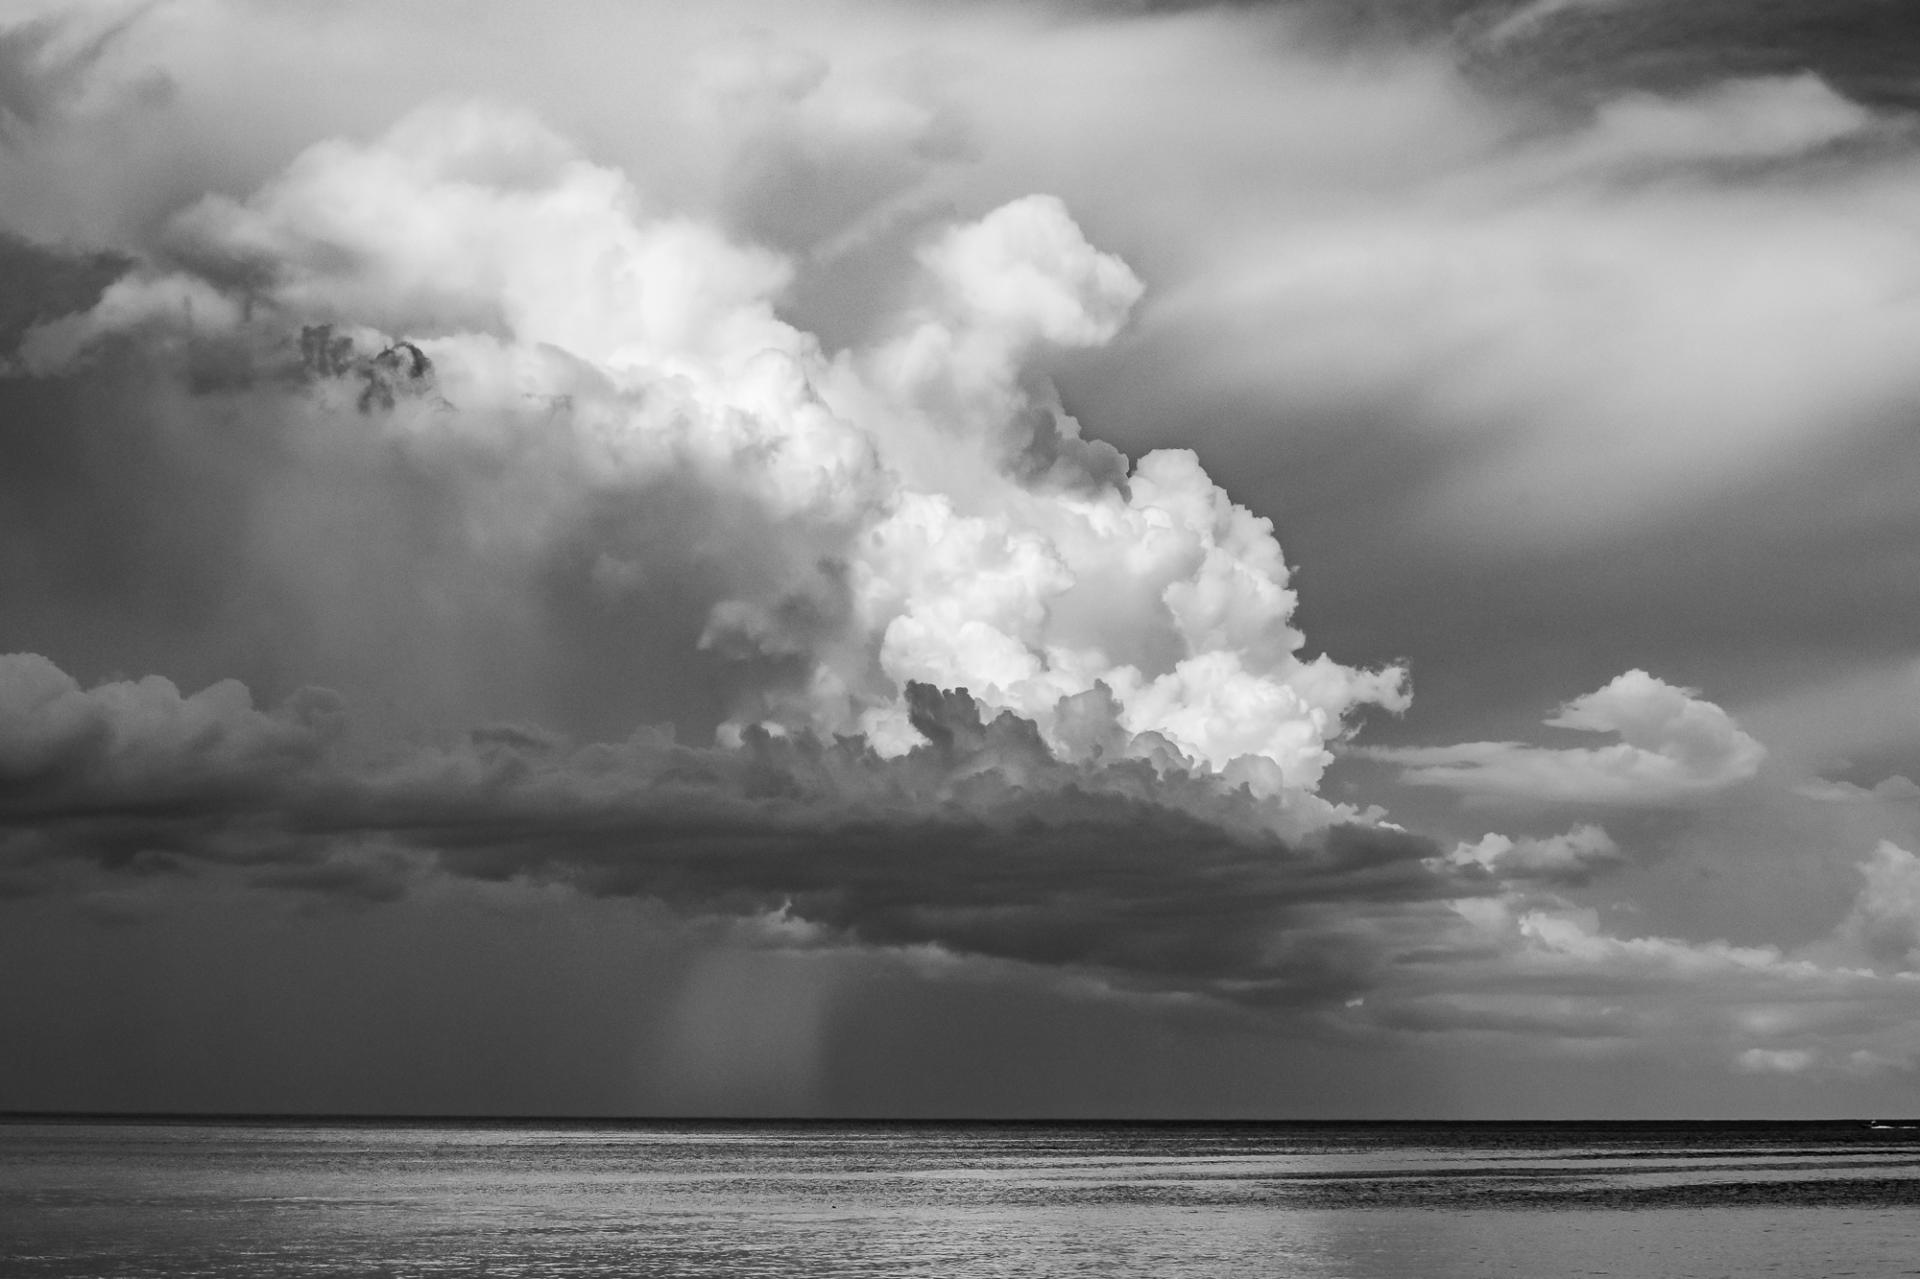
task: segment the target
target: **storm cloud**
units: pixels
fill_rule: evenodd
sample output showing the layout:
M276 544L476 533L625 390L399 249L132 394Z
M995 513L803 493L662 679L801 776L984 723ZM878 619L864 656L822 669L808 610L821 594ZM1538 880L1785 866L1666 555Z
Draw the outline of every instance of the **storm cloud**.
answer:
M186 696L160 678L82 690L43 658L4 658L5 711L0 716L0 795L9 893L78 892L125 877L225 877L261 887L376 900L405 891L408 880L436 875L563 884L587 895L646 896L690 914L777 915L820 928L822 938L879 946L936 946L954 953L1086 969L1127 983L1256 1003L1310 1003L1350 995L1382 957L1359 936L1367 920L1458 892L1427 840L1353 823L1304 833L1269 801L1207 773L1103 750L1125 743L1113 700L1081 711L1081 732L1105 741L1085 764L1056 758L1032 723L1005 711L986 721L968 694L909 685L910 719L923 744L889 758L861 738L793 739L750 728L738 747L689 748L652 729L618 743L578 746L526 727L476 730L454 745L353 763L338 752L338 706L315 690L265 712L231 682Z

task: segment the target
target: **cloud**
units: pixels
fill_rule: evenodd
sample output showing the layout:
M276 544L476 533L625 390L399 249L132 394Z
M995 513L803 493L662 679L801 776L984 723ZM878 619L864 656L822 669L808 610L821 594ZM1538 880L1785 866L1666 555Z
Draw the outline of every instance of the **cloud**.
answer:
M1804 475L1809 462L1846 462L1920 399L1909 361L1919 315L1908 283L1920 261L1904 220L1920 189L1899 116L1865 107L1829 82L1801 73L1627 91L1600 84L1580 109L1548 109L1529 91L1506 103L1429 94L1412 72L1379 76L1381 101L1407 117L1407 130L1437 133L1431 167L1408 159L1393 179L1345 184L1305 146L1288 147L1292 173L1319 198L1267 189L1250 157L1221 156L1187 216L1223 229L1186 249L1181 271L1160 285L1142 318L1141 371L1112 402L1147 397L1142 416L1178 413L1195 402L1248 416L1247 432L1353 429L1427 456L1401 519L1478 555L1512 558L1620 541L1655 521L1684 521L1704 506ZM1392 152L1330 94L1315 101L1337 120L1353 173Z
M1475 843L1460 843L1450 855L1451 860L1463 866L1479 866L1505 879L1524 880L1530 879L1577 883L1622 860L1622 852L1605 830L1595 825L1582 825L1562 834L1541 838L1515 838L1491 832Z
M1890 841L1881 841L1869 858L1859 868L1864 881L1850 911L1836 931L1839 942L1878 967L1893 971L1920 971L1920 857Z
M458 743L355 760L335 742L334 706L316 693L263 713L231 682L185 697L159 679L82 690L42 658L8 658L8 713L0 718L0 847L9 895L75 891L126 876L233 882L355 901L392 900L428 877L566 884L587 895L654 898L688 914L750 917L775 912L852 945L911 947L1092 972L1129 987L1175 989L1258 1006L1316 1005L1366 984L1377 954L1365 935L1369 918L1390 918L1451 891L1428 842L1379 826L1304 827L1277 803L1202 770L1121 755L1078 763L1051 752L1032 723L1005 712L988 718L970 695L911 685L907 701L921 745L889 758L855 737L829 743L749 729L738 747L690 748L653 729L612 744L575 745L533 729L477 730ZM1106 740L1125 743L1107 708Z
M1860 787L1850 783L1821 780L1806 783L1795 788L1795 794L1826 803L1843 804L1910 805L1920 800L1920 784L1909 778L1897 775L1882 779L1870 787Z
M1422 1035L1489 1036L1572 1053L1623 1052L1658 1041L1672 1055L1744 1073L1834 1075L1908 1070L1920 1046L1913 1027L1920 1012L1920 982L1914 973L1920 862L1903 848L1885 841L1857 867L1862 881L1849 910L1821 936L1796 949L1627 932L1603 922L1601 911L1571 901L1527 867L1499 863L1501 836L1455 850L1456 862L1493 849L1488 869L1509 873L1503 892L1454 900L1457 928L1430 932L1418 954L1406 956L1399 980L1375 990L1351 1014L1362 1022ZM1588 827L1565 838L1597 846L1601 838Z
M443 477L457 537L486 559L486 579L587 541L597 587L643 602L657 579L691 568L705 578L703 647L735 660L734 720L864 734L889 751L915 741L900 689L915 680L962 687L1051 731L1055 704L1104 684L1132 735L1154 733L1202 764L1307 797L1358 706L1405 706L1404 674L1302 659L1286 565L1269 523L1232 503L1185 451L1155 451L1135 463L1082 436L1029 367L1047 349L1101 344L1117 334L1142 286L1120 259L1091 247L1058 199L1026 196L934 237L919 250L924 296L874 348L831 355L775 313L794 266L694 219L647 214L642 194L523 113L470 102L439 102L411 114L371 144L319 143L248 199L207 196L169 222L159 259L112 285L89 312L35 326L21 344L25 367L44 375L83 368L114 340L199 368L298 435L331 418L388 438L407 463ZM675 548L625 534L663 491L699 512L702 535Z
M127 264L109 257L52 253L0 231L0 274L11 283L5 301L0 303L0 368L8 360L22 335L35 324L91 306L105 286L123 273Z
M692 70L679 94L679 113L688 131L710 137L710 153L720 158L719 197L744 227L779 244L843 252L885 221L889 207L946 163L963 157L969 149L968 122L941 93L938 79L917 68L888 62L871 68L839 62L808 43L781 38L758 26L741 34L705 42L686 59Z
M1456 903L1459 927L1405 958L1397 983L1370 995L1349 1013L1358 1023L1426 1036L1481 1038L1575 1056L1624 1055L1655 1045L1673 1059L1740 1071L1847 1072L1860 1070L1862 1060L1901 1061L1915 1049L1912 1021L1920 1005L1920 984L1901 974L1883 975L1835 956L1672 937L1619 935L1602 925L1598 913L1550 894L1525 890Z
M1652 167L1710 162L1781 160L1871 132L1877 121L1870 110L1842 96L1817 76L1809 73L1793 77L1728 80L1684 97L1640 93L1623 95L1599 106L1590 130L1567 155L1569 169L1623 163Z
M708 367L738 353L793 349L795 334L771 315L771 300L788 281L791 269L774 253L733 244L712 229L687 219L644 216L633 185L617 171L590 163L564 140L523 111L466 101L441 101L416 109L369 147L326 142L308 150L281 175L244 202L209 196L172 219L167 247L212 278L253 287L292 314L424 337L488 334L555 346L599 366L673 369L696 360Z
M1717 705L1637 669L1567 704L1546 724L1576 731L1617 735L1622 740L1608 747L1554 749L1509 742L1478 742L1439 747L1359 748L1354 753L1404 766L1403 779L1411 784L1448 788L1473 797L1508 802L1657 806L1683 803L1707 796L1755 777L1766 750Z
M873 300L908 292L892 258L956 209L981 214L1035 190L1055 192L1154 285L1125 356L1100 363L1140 405L1139 430L1190 405L1255 398L1258 421L1300 428L1365 412L1403 428L1445 462L1405 504L1412 519L1481 550L1601 541L1854 449L1913 403L1913 244L1902 228L1916 187L1897 118L1810 74L1728 76L1708 57L1656 92L1609 82L1621 59L1577 69L1598 82L1577 110L1541 101L1549 86L1491 95L1438 43L1328 53L1289 7L1128 16L1047 10L728 6L704 15L583 3L580 21L538 31L553 60L507 57L538 24L504 9L491 13L498 50L462 38L460 10L432 5L404 17L361 4L317 16L280 9L164 5L141 20L138 45L92 77L117 84L149 69L179 85L168 108L38 131L60 156L18 170L16 225L43 234L155 202L163 195L252 189L316 136L367 137L426 98L490 94L530 104L668 209L794 253L832 242L795 287L831 331L874 332ZM1630 42L1658 48L1662 29L1689 25L1684 6L1631 6ZM210 59L214 26L231 57Z
M1294 1020L1317 1036L1496 1037L1548 1056L1591 1044L1736 1061L1748 1051L1810 1054L1808 1070L1857 1069L1856 1057L1904 1061L1920 990L1902 970L1912 932L1912 856L1889 846L1875 855L1856 909L1823 944L1792 954L1775 947L1620 934L1550 888L1576 886L1619 854L1595 826L1540 839L1494 835L1453 851L1375 820L1314 825L1277 800L1126 735L1112 701L1082 696L1057 709L1071 745L1052 749L1030 719L987 711L966 692L911 685L906 697L919 745L887 755L855 736L830 741L747 728L736 746L690 747L653 728L616 743L579 744L530 727L492 726L442 744L362 751L318 694L263 712L230 685L185 697L156 680L80 690L41 659L11 659L20 684L87 704L93 728L57 740L123 743L122 752L178 739L187 720L200 753L168 750L176 767L147 773L99 750L47 749L49 714L0 718L0 759L36 761L30 783L0 789L0 894L13 898L61 895L136 921L179 897L253 890L371 908L453 883L657 902L684 919L734 921L732 944L911 955L1072 979L1123 998L1162 995Z
M161 677L106 683L87 690L45 658L32 654L0 654L0 790L11 807L37 813L80 801L95 792L118 796L149 791L177 795L209 783L224 786L294 770L318 755L340 723L338 699L322 690L307 690L272 713L256 710L246 687L229 679L188 696Z

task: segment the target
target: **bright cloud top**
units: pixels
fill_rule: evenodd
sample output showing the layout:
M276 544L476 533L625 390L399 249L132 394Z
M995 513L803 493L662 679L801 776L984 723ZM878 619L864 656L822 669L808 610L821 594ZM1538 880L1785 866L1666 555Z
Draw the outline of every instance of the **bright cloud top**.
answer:
M1619 736L1611 746L1556 749L1511 742L1472 742L1450 746L1361 750L1364 756L1404 765L1406 782L1455 790L1474 797L1513 802L1666 806L1709 795L1756 776L1766 750L1717 705L1637 669L1621 675L1602 688L1571 701L1545 723L1552 727Z

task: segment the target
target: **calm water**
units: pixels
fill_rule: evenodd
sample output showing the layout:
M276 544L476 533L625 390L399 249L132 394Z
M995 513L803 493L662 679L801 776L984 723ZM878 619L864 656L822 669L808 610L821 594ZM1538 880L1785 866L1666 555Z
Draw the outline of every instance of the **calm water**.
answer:
M0 1121L0 1273L8 1276L623 1275L646 1276L1342 1276L1871 1276L1920 1275L1920 1131L1871 1131L1857 1124L1729 1125L1142 1125L118 1123Z

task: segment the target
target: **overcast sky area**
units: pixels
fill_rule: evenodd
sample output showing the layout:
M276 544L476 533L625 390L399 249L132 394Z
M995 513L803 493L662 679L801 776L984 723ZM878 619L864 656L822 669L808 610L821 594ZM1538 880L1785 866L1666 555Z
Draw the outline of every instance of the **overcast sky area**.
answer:
M1920 1113L1920 76L1920 25L1901 0L1296 0L1259 4L341 0L0 1L0 1109L707 1115L1402 1117L1882 1116Z

